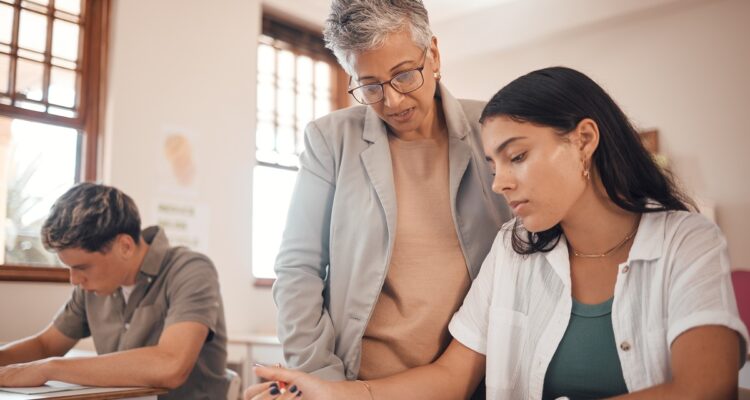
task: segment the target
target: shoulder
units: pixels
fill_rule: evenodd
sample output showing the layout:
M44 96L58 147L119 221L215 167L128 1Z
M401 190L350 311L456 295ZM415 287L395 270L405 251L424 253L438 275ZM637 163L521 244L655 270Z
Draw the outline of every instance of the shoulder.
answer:
M361 131L364 127L365 119L367 111L367 107L363 105L358 105L334 111L309 123L308 130L316 131L328 138L334 138L343 137L345 133L357 128Z
M167 258L164 267L167 279L174 281L182 281L205 280L218 281L218 275L215 267L212 261L205 255L201 253L193 251L185 247L173 247L169 249Z
M696 212L680 211L667 211L663 212L665 235L665 239L668 243L670 247L689 243L694 246L697 242L714 243L724 240L723 235L719 227L705 216Z
M466 116L469 123L473 125L479 125L479 119L484 108L486 104L486 101L475 100L471 99L458 99L458 103L460 104L463 111Z

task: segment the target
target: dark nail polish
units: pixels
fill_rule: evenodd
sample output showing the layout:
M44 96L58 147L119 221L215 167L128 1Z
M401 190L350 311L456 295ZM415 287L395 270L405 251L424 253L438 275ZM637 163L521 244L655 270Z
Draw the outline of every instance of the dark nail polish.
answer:
M302 395L302 391L299 391L295 397L301 397Z
M276 382L272 382L274 383L271 383L270 387L274 387L278 388L278 383Z
M271 395L278 395L280 392L278 388L279 387L271 387L270 392Z
M292 385L289 390L289 391L293 393L297 392L297 388L296 385Z

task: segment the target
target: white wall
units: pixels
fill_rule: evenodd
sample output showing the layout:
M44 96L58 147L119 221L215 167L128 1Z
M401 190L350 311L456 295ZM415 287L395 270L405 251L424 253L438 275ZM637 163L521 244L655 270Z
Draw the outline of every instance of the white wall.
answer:
M275 310L269 288L254 288L251 273L251 193L254 152L256 44L260 28L261 7L259 0L218 0L208 3L195 0L128 0L115 2L111 49L107 125L105 136L104 182L117 186L132 196L141 209L144 224L155 223L154 203L169 194L158 177L154 161L161 158L161 143L165 129L178 129L193 136L196 156L197 174L194 190L187 192L184 198L209 210L209 225L205 236L209 238L207 253L218 267L229 332L251 332L274 333ZM70 293L70 286L63 284L0 283L0 343L33 333L44 327Z
M157 200L170 195L159 178L154 161L163 158L161 144L165 129L178 129L193 136L197 171L194 192L185 194L184 200L208 208L209 216L207 253L214 262L219 272L229 332L274 332L275 310L268 288L254 288L251 273L251 193L254 158L256 47L261 15L259 2L255 0L219 0L208 3L195 0L129 0L116 2L109 94L106 181L130 194L141 208L145 224L155 223L153 205Z
M747 176L750 171L750 127L747 123L747 115L750 110L750 2L743 0L714 1L686 2L559 34L507 51L466 59L451 59L449 54L443 54L443 76L454 94L463 97L488 99L504 85L519 76L536 69L556 65L563 65L579 69L599 82L641 128L659 128L662 150L669 158L675 171L691 194L716 201L718 222L728 239L731 262L734 268L750 269L750 187Z

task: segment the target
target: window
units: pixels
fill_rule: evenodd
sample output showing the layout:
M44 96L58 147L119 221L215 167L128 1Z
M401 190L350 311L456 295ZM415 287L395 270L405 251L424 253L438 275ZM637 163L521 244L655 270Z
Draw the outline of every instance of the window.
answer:
M273 266L279 247L297 171L298 157L303 148L304 132L307 123L334 110L348 105L347 78L331 53L324 46L322 37L318 34L288 24L266 13L263 18L263 30L258 45L256 155L257 164L253 172L253 274L261 285L274 280Z
M65 190L78 181L96 179L97 155L97 139L102 119L104 79L110 0L0 0L0 218L5 222L0 234L0 280L68 281L68 269L60 268L57 258L43 249L39 231L51 205Z

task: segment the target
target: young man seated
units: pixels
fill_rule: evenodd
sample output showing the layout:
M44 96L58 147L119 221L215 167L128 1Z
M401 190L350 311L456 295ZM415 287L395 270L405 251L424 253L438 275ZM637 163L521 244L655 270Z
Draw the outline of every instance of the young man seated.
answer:
M207 257L181 247L170 247L163 230L158 227L149 227L141 232L139 211L131 198L115 188L91 183L83 183L74 187L57 200L42 228L42 240L46 248L57 253L60 259L70 270L70 281L75 287L70 298L48 327L39 333L0 348L0 386L39 386L50 379L92 386L139 386L169 388L169 393L159 399L213 399L225 397L227 386L224 376L226 363L226 338L224 313L216 269ZM98 356L60 358L80 340L89 336L93 337Z

